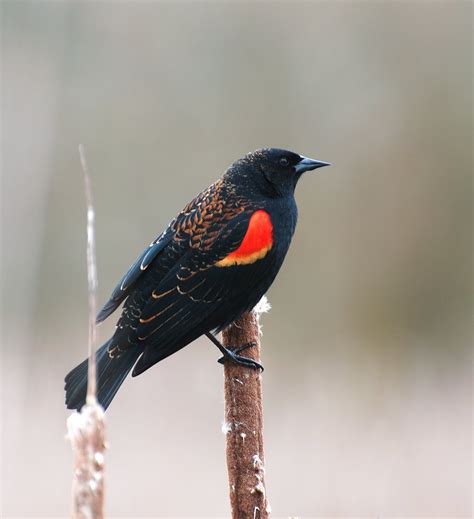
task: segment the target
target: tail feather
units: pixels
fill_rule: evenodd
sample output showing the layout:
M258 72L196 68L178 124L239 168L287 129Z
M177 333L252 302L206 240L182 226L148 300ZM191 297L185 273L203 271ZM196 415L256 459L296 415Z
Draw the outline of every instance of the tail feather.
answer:
M107 409L110 403L140 355L142 351L134 348L124 352L119 356L110 359L107 351L110 341L108 341L96 352L97 380L97 399L104 409ZM88 358L69 373L65 378L66 404L68 409L73 409L80 410L85 403L86 399L88 378Z

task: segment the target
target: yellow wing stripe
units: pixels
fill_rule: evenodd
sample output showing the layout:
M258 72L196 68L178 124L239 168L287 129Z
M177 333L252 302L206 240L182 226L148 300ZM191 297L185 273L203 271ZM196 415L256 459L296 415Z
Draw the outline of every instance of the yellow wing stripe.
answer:
M268 252L271 248L271 244L255 252L245 256L228 256L217 262L215 265L219 267L226 267L236 265L240 265L251 264L265 257Z

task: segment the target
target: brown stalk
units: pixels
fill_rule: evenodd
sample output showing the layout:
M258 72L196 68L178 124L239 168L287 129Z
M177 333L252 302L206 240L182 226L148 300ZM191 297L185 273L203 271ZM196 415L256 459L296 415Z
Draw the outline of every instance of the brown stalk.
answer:
M262 375L259 371L227 361L224 366L225 418L223 429L226 434L226 451L232 519L264 519L269 517L270 507L266 492L265 481L263 426ZM223 331L223 345L230 349L255 341L256 346L247 349L242 354L260 363L259 313L255 310L245 314L234 323Z

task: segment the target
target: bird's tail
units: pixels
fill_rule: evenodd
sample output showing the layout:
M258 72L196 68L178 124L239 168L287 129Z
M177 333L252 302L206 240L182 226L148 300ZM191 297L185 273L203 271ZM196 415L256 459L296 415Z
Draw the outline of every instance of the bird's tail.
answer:
M111 341L107 341L102 347L98 349L96 355L97 377L97 399L104 409L107 408L141 353L138 348L132 348L121 353L120 355L110 358L107 350ZM88 358L80 364L65 376L66 405L68 409L75 409L79 411L85 403L86 399L88 378Z

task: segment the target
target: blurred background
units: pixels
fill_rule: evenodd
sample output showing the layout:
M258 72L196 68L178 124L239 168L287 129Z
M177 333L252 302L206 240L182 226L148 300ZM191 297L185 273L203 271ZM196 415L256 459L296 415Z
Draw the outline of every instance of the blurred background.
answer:
M77 150L79 142L86 146L96 204L99 299L102 304L131 262L193 196L219 176L232 161L261 146L284 147L335 164L304 177L296 192L301 217L287 261L268 295L273 308L263 319L263 346L267 487L275 517L471 517L472 478L471 391L472 244L471 197L471 52L471 2L156 2L2 1L2 9L2 506L2 517L57 517L69 515L72 456L66 437L63 376L87 354L87 302L83 181ZM200 340L137 378L127 380L108 412L107 517L224 517L229 515L223 419L223 378L217 350L206 340ZM114 329L115 315L99 328L102 342Z

